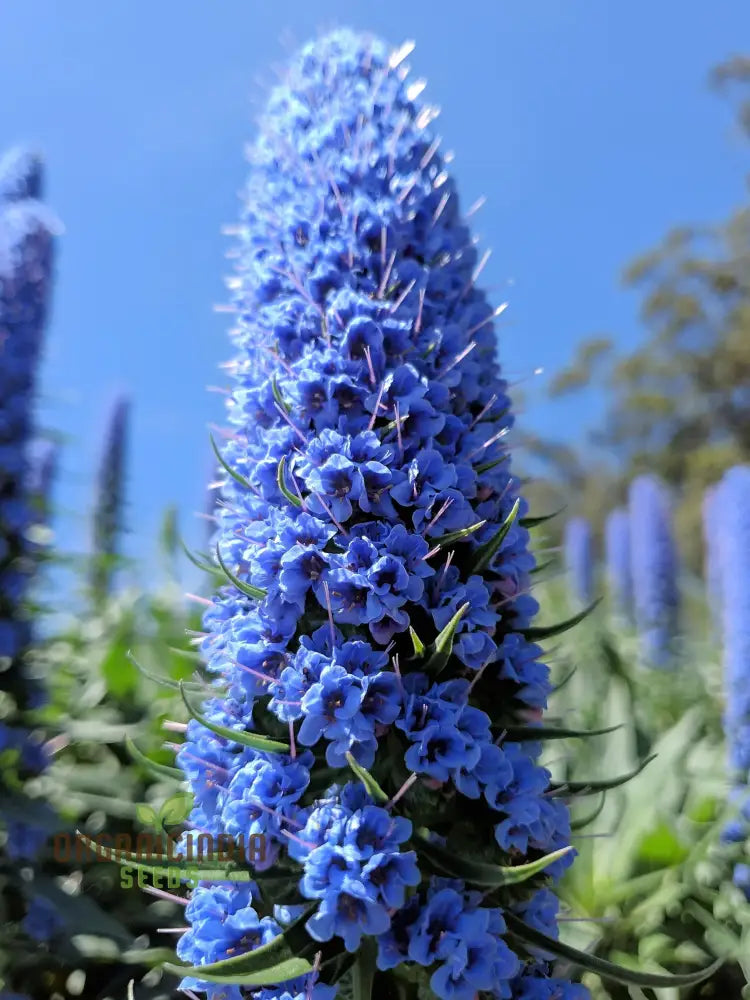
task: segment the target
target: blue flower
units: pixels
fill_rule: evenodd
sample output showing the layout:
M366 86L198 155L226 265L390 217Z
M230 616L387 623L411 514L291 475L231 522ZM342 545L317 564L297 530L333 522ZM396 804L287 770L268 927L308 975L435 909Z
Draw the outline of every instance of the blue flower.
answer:
M37 896L30 903L26 914L22 922L22 928L29 936L40 942L47 942L53 939L64 928L64 922L54 905L43 897Z

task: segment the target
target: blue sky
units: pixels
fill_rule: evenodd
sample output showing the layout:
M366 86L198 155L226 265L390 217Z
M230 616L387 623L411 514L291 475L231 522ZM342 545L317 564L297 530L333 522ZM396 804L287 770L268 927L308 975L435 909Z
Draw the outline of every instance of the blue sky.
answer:
M184 534L193 541L204 534L192 511L204 508L209 456L206 425L222 419L221 397L204 387L223 382L216 365L227 357L226 318L211 309L224 299L225 250L231 245L219 228L233 221L244 170L243 145L252 139L255 116L290 46L327 27L344 24L376 31L395 44L414 38L413 73L427 78L429 98L443 108L440 123L466 206L483 194L489 199L475 221L484 246L493 248L485 279L497 301L510 300L500 338L501 357L511 378L524 378L540 365L550 374L567 360L580 337L606 329L625 346L639 336L635 299L619 287L619 268L676 223L721 218L742 196L745 158L727 107L706 88L707 70L750 36L748 0L725 0L721 5L649 0L465 0L460 3L384 0L377 4L283 0L129 0L128 4L85 0L32 0L0 6L0 147L26 141L40 148L47 160L47 200L66 226L59 243L58 276L42 380L41 418L69 436L58 486L59 536L68 547L84 546L94 467L109 399L119 390L130 390L135 404L129 491L130 552L148 553L167 503L179 504ZM595 413L596 400L572 411L533 400L521 419L531 429L575 436Z

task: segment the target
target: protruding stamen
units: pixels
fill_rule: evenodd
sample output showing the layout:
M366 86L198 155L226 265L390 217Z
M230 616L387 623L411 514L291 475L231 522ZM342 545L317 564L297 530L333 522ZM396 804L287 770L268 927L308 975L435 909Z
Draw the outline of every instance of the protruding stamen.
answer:
M390 800L385 804L384 809L390 809L405 794L418 779L418 775L416 773L411 773L400 788Z

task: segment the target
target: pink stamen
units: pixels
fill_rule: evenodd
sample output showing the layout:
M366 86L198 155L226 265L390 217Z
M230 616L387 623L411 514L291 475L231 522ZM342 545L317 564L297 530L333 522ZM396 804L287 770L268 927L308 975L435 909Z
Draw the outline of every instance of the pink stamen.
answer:
M378 415L378 410L380 409L382 397L385 387L385 380L381 384L380 388L374 409L369 422L368 423L368 430L372 430Z
M412 280L391 307L391 312L395 313L403 303L414 287L416 283L416 279L412 279Z
M448 498L443 504L436 515L422 531L422 535L426 536L430 529L436 524L439 519L451 505L454 501L453 498Z
M345 536L348 536L348 530L336 519L331 510L325 502L322 496L319 493L315 492L313 494L336 526Z
M162 927L156 928L156 933L171 934L182 934L190 930L191 928L189 925L184 927Z
M480 275L487 263L491 254L491 250L487 249L485 252L477 267L459 296L459 300L465 296L472 287Z
M473 336L475 333L486 325L492 322L506 310L508 303L504 303L493 311L490 315L467 331L467 336Z
M372 361L371 350L368 344L364 347L364 352L367 362L368 366L371 385L375 385L377 380L376 378Z
M179 904L185 906L191 901L187 898L178 896L174 894L150 885L145 885L141 887L145 892L158 898L165 899Z
M396 793L385 805L384 809L390 809L411 787L418 779L417 773L412 773L406 780L401 787Z
M421 328L423 309L425 294L425 289L421 288L419 291L419 301L418 310L414 325L414 332L419 333Z
M464 219L468 219L474 215L486 202L486 196L482 195L473 203L464 215Z
M454 358L451 362L437 377L440 378L449 372L472 352L477 346L476 341L472 341L469 345Z
M284 408L278 402L274 401L274 407L289 426L300 438L304 444L307 444L307 438L303 433L292 421L289 415Z
M333 617L332 605L331 603L330 592L327 581L323 580L323 587L325 595L331 634L332 645L335 646L336 642L336 632Z
M400 414L399 403L397 400L394 404L394 410L396 422L396 426L397 440L400 456L403 457L404 452L401 427L402 419Z
M433 157L439 147L442 140L441 137L437 137L431 144L420 161L420 168L425 169Z
M469 460L489 447L502 437L508 435L508 428L506 427L499 431L478 448L473 450L467 457Z
M431 221L431 225L435 224L444 210L450 197L450 192L445 192L442 197L434 213Z
M288 724L289 726L290 748L290 758L295 761L297 754L293 720L290 719ZM300 706L301 702L291 703L293 702L285 702L282 704L296 704Z
M289 839L294 841L309 850L314 850L318 845L308 841L306 841L287 830L282 830L281 833Z
M212 607L214 602L204 597L188 592L186 592L184 596L188 599L207 607Z
M181 722L170 720L165 720L161 723L164 730L179 733L185 733L187 730L187 724Z
M396 257L396 252L394 249L389 258L388 263L382 276L380 284L376 293L376 298L382 298L385 292Z
M497 400L497 394L493 394L488 402L469 426L469 430L473 429L482 419L491 408Z

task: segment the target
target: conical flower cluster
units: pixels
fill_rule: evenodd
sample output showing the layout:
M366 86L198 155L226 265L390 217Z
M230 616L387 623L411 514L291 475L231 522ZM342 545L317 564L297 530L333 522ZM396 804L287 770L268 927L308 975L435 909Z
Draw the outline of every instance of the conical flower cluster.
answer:
M420 99L423 83L407 77L408 46L394 53L376 40L339 30L303 49L269 103L253 153L232 288L236 314L229 435L221 452L227 475L219 507L218 560L228 579L205 616L201 649L218 689L201 709L185 694L193 715L178 759L196 799L190 823L197 832L243 838L255 869L252 883L204 882L194 888L177 954L190 966L182 985L213 998L332 998L347 976L376 976L373 996L392 995L397 980L410 992L420 983L444 1000L473 1000L479 994L521 1000L581 1000L584 988L553 979L541 952L525 947L536 932L555 938L557 901L548 886L570 860L568 810L538 759L542 743L531 741L551 686L531 622L539 607L529 592L534 560L505 440L512 423L509 399L495 359L494 310L476 284L483 266L431 124L437 111Z
M44 694L27 670L26 655L31 636L31 624L23 608L36 553L28 532L38 517L30 487L31 476L29 446L33 432L33 408L37 371L51 287L54 221L40 201L42 170L39 158L23 150L15 150L0 160L0 690L11 707L0 725L0 751L6 766L0 769L0 795L5 803L0 813L7 824L6 853L13 859L34 857L45 834L39 829L15 820L5 797L9 788L42 771L46 763L42 743L28 727L27 712L39 706Z

